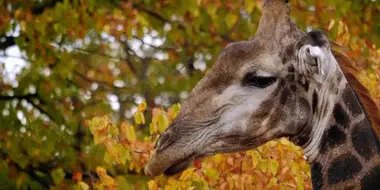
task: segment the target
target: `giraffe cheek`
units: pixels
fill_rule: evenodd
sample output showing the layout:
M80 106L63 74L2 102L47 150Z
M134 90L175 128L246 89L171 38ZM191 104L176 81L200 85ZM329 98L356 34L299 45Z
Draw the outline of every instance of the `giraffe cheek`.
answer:
M301 98L299 101L299 106L298 104L299 109L297 110L296 111L297 116L298 114L299 124L303 125L307 123L311 117L312 113L312 111L309 102L305 99Z
M289 110L284 111L287 115L287 118L285 119L287 127L286 128L286 132L292 135L295 134L301 130L299 129L306 126L306 125L309 121L312 115L311 107L310 106L307 100L299 97L298 101L297 101L290 103Z

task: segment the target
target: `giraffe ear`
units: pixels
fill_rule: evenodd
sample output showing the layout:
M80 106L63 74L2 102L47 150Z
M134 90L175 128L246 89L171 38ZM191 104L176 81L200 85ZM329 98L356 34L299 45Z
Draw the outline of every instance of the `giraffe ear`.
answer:
M306 34L310 37L311 41L311 45L316 46L322 46L329 45L329 41L328 38L324 32L320 30L314 30L309 32Z

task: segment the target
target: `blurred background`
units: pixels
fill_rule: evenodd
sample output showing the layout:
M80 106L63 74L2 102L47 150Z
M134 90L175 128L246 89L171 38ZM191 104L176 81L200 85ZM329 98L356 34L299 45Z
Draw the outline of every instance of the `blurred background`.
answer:
M302 158L302 150L283 139L271 142L255 150L242 153L219 155L194 163L194 167L172 178L161 176L152 179L145 176L141 170L148 158L158 134L167 127L180 108L179 104L210 67L222 49L230 42L247 40L254 35L261 15L262 1L250 0L139 0L128 1L107 0L0 0L0 189L208 189L239 189L253 187L264 189L311 189L309 167ZM323 29L331 40L345 47L346 54L356 61L356 67L361 71L358 78L369 90L376 103L380 106L380 2L376 0L349 1L345 0L291 0L292 18L302 30Z

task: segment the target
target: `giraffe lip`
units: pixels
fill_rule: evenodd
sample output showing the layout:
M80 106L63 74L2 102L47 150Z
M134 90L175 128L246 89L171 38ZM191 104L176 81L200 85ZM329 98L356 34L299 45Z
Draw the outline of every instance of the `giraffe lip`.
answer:
M181 172L187 168L190 164L192 160L193 159L186 159L184 160L180 160L182 161L178 162L171 166L167 169L164 172L165 175L170 176L177 174Z
M193 154L177 162L164 171L164 174L168 176L171 176L177 174L181 172L190 166L191 162L203 156L196 156Z

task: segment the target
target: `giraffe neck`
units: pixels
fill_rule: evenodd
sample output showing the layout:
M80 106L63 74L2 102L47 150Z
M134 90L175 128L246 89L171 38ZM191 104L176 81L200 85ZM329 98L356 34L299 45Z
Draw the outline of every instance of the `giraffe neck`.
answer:
M336 101L330 120L322 136L321 142L318 146L318 155L311 163L313 189L347 189L361 187L361 189L380 189L380 143L371 127L370 123L366 116L366 114L351 87L347 84L340 96Z

